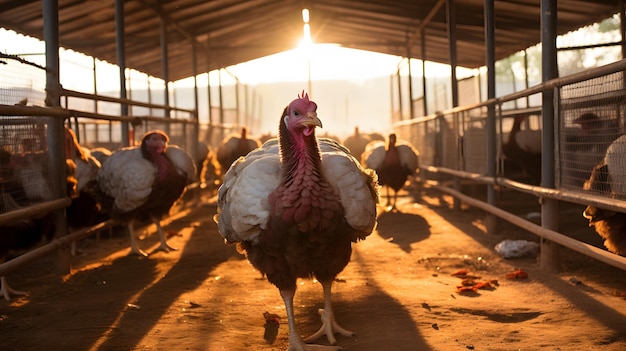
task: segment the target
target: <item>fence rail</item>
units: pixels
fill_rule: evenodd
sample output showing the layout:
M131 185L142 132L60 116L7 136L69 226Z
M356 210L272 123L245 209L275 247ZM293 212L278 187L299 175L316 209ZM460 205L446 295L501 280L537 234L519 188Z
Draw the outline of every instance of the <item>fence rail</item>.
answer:
M497 208L491 204L462 194L459 187L461 179L497 189L503 187L535 196L602 208L618 212L626 212L626 194L620 194L618 189L626 188L626 173L618 177L604 177L601 184L592 191L583 188L593 168L603 160L608 146L621 135L626 134L626 76L626 58L615 63L548 81L525 90L471 105L458 107L434 114L396 123L393 128L398 137L409 141L420 150L420 165L423 181L428 183L460 200L471 204L540 236L622 269L626 269L623 257L601 250L589 249L588 245L559 233L544 235L548 229L532 227L533 223ZM507 157L505 144L512 142L511 135L534 135L539 151L534 154L534 167L516 163L516 159L524 159L519 154ZM531 106L523 109L507 110L503 108L506 103L548 91L554 91L554 116L542 116L542 106ZM554 145L541 145L544 117L551 118L555 130ZM552 169L541 169L541 152L554 152L555 162ZM540 180L554 173L555 188L548 188L540 186ZM494 108L496 126L488 126L487 110ZM487 174L491 162L496 164L496 175ZM593 118L593 123L585 124L586 117ZM486 159L489 154L497 155L495 160ZM489 145L495 145L496 150L488 150ZM447 183L455 184L454 188L448 187ZM517 122L519 129L514 131Z

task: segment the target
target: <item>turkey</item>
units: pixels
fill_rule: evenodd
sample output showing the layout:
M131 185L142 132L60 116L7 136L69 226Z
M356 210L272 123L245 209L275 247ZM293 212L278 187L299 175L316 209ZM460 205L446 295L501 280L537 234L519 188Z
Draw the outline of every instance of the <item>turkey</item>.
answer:
M378 180L381 186L386 186L387 190L387 202L386 206L392 210L397 210L396 204L397 194L404 186L409 176L416 174L419 164L419 152L415 148L405 141L397 140L397 135L393 133L389 135L388 144L379 140L370 142L367 146L362 157L362 163L367 167L375 170L378 175ZM389 191L393 189L393 202Z
M248 132L247 128L243 127L240 134L234 134L226 137L216 151L216 157L221 169L222 175L225 173L234 161L260 146L260 142L258 140L248 137Z
M385 139L384 135L381 134L376 132L372 132L374 133L369 133L368 135L371 141L380 140L384 141Z
M95 147L97 148L89 149L89 150L92 157L93 157L100 162L100 164L104 163L105 160L112 155L112 153L109 149L102 147Z
M198 180L200 183L201 188L209 187L209 189L214 190L218 180L218 176L217 172L220 166L216 164L214 154L215 152L213 148L202 141L198 141L198 149L196 157L196 168Z
M344 139L343 143L350 151L350 152L357 160L361 160L362 153L363 153L367 144L373 140L366 134L361 134L358 127L354 127L354 134L349 136Z
M202 186L205 182L202 175L203 171L204 173L205 166L209 159L209 157L212 151L209 145L204 142L199 140L197 143L197 149L195 161L196 171L196 176L200 182Z
M156 225L160 238L160 248L166 252L174 249L167 244L164 232L160 224L160 219L169 212L174 203L184 194L187 185L195 181L196 171L193 159L184 150L172 145L168 145L169 138L165 132L158 130L146 132L139 146L123 148L113 153L102 165L95 180L89 183L86 187L89 193L113 219L117 219L125 224L129 232L132 252L144 256L148 255L138 247L133 228L135 221L150 220Z
M541 130L521 130L521 125L527 115L521 115L514 118L514 122L508 137L507 141L502 143L501 149L504 156L507 161L516 166L528 176L530 184L539 185L541 181Z
M56 228L54 214L50 212L39 216L19 220L6 224L0 225L0 263L4 263L11 251L21 251L29 249L40 243L44 238L49 242L54 236ZM0 213L10 212L16 210L23 209L31 203L31 199L27 198L21 182L16 176L12 164L12 154L4 149L0 149L0 168L1 172L0 193ZM66 180L67 194L70 198L75 196L77 183L75 176L76 167L73 161L66 160ZM14 296L26 295L25 292L15 290L10 287L5 276L0 276L0 294L8 301ZM39 173L39 177L44 176Z
M91 149L81 146L73 130L65 126L65 145L66 159L73 161L76 167L76 178L78 182L77 190L80 194L83 188L91 181L96 179L97 174L100 169L103 162L112 155L111 151L102 147Z
M76 165L76 177L78 181L78 191L82 190L85 185L96 177L97 173L101 166L101 162L97 158L92 155L90 150L81 146L78 141L76 135L72 129L65 127L65 144L66 158L74 161Z
M104 148L89 149L81 146L73 130L67 127L65 129L65 145L67 162L75 163L77 183L77 194L72 198L72 202L66 209L66 217L68 229L73 231L92 226L110 219L108 215L102 211L100 204L93 197L89 192L84 190L85 186L90 182L95 180L102 163L112 154L108 149ZM78 244L74 241L71 245L71 252L75 257L78 253Z
M375 171L363 169L345 147L330 139L316 139L315 128L323 126L316 112L317 106L304 92L285 108L280 118L278 139L272 139L236 162L228 171L218 193L218 213L215 217L220 232L226 243L236 243L238 251L246 255L251 264L278 288L285 305L289 328L289 350L341 350L335 346L306 345L325 334L332 345L337 344L334 333L350 336L355 334L337 325L331 302L331 287L336 275L348 264L351 254L351 243L364 239L373 231L376 223L376 204L378 200L378 188ZM293 304L297 278L315 278L322 284L324 295L324 307L320 312L323 327L305 340L297 332Z
M623 200L626 199L626 185L623 181L626 177L626 167L623 161L626 156L626 134L618 138L608 147L604 158L592 171L590 178L585 182L584 186L585 190L604 192L610 191L611 197ZM589 226L594 226L596 231L604 240L605 247L611 252L621 255L626 256L626 214L600 208L593 206L587 206L582 215L589 220Z

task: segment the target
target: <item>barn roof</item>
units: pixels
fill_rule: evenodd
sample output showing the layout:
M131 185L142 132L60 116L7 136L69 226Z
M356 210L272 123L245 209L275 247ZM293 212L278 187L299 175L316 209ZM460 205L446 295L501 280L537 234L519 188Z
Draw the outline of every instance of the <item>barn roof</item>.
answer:
M345 47L449 63L449 45L446 20L446 0L440 0L231 0L133 0L124 2L126 66L164 79L160 39L162 22L166 31L168 55L168 80L173 81L194 75L192 45L197 47L197 74L296 48L303 31L302 8L310 9L311 35L315 43L336 43ZM59 45L117 64L116 47L115 0L59 0ZM496 59L504 58L518 51L540 42L541 24L540 0L495 0ZM456 9L457 65L474 68L485 64L484 0L453 0ZM600 21L618 12L617 0L559 0L557 33L561 34ZM43 8L41 0L0 0L0 25L43 40ZM424 34L425 56L421 56L422 30Z

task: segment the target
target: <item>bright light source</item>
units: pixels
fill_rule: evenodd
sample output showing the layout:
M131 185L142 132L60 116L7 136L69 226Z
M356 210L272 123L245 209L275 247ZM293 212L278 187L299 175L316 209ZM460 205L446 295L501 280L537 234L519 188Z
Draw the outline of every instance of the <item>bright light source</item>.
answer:
M299 45L301 47L307 48L311 46L312 42L310 30L310 25L306 23L303 26L303 37Z
M302 14L303 22L305 23L309 23L309 10L305 8L305 9L302 10Z
M303 27L303 34L304 40L309 41L311 41L311 37L310 26L308 23L305 23Z

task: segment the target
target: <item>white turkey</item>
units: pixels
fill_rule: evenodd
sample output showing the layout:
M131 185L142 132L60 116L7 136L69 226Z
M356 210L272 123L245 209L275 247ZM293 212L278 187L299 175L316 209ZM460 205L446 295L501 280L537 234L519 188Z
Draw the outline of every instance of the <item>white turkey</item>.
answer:
M290 103L284 110L280 118L278 139L272 139L233 164L226 174L218 195L218 213L215 217L220 232L228 243L237 243L238 251L245 254L252 265L268 278L278 289L285 305L289 328L289 350L341 350L336 346L306 345L325 334L332 345L336 345L335 332L351 337L354 333L339 326L335 320L331 299L332 282L348 263L351 255L351 244L367 237L375 227L378 190L375 171L363 169L345 147L330 139L315 138L315 128L323 126L316 113L317 105L304 94ZM322 328L307 339L303 339L297 331L293 304L297 278L315 278L322 284L324 295L324 308L320 312L322 319Z
M145 252L138 247L133 228L135 221L150 220L156 225L160 240L160 248L166 252L174 249L167 244L165 234L160 224L161 218L169 213L172 206L184 194L187 185L195 181L196 171L193 159L184 150L172 145L168 145L169 138L165 132L158 130L146 132L139 146L123 148L115 152L103 163L95 181L89 183L87 190L113 218L124 222L129 232L132 252L140 255L147 256Z
M589 180L585 182L584 188L587 190L603 192L610 192L611 197L623 200L626 200L626 135L622 135L610 144L606 151L604 159L593 169ZM607 249L614 253L626 256L626 214L605 209L593 206L587 206L582 215L589 220L589 226L594 226L596 231L604 240L604 244Z
M397 210L396 202L398 193L404 186L410 176L414 175L418 172L419 160L419 151L406 141L398 140L396 134L390 133L387 144L383 141L378 140L370 142L363 153L362 159L362 163L367 167L375 170L378 175L379 185L387 187L387 202L386 206L393 210ZM393 202L390 192L393 189Z

